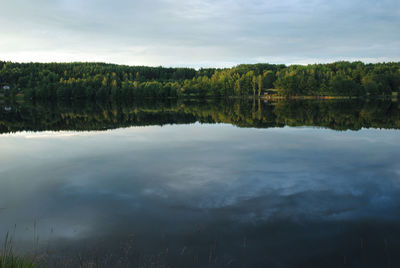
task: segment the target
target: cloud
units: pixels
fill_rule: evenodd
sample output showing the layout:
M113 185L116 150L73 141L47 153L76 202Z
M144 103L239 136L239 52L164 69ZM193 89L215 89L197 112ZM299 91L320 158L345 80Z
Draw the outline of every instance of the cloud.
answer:
M60 0L54 1L42 0L33 2L27 0L7 1L3 5L5 11L0 19L1 29L0 58L10 60L66 61L83 60L103 61L127 64L203 66L223 66L246 62L266 61L271 62L296 63L319 62L344 59L359 59L367 61L399 60L400 36L395 34L400 26L400 10L398 1L392 0L347 1L339 0L334 1L318 0L301 1L293 0L247 1L239 0L201 1L164 0L148 1L94 1Z

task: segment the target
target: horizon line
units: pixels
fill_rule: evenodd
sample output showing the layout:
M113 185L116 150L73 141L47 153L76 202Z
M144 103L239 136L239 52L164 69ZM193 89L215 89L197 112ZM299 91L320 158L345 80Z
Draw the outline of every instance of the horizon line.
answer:
M202 69L229 69L237 67L241 65L255 65L260 64L281 65L285 65L285 67L296 66L324 65L337 63L344 62L351 63L355 63L359 62L366 65L369 64L379 64L400 63L400 61L382 61L374 62L359 60L349 60L343 59L339 60L318 62L310 63L278 63L266 62L244 63L233 64L229 67L201 67L170 65L140 65L117 63L102 61L18 61L4 60L0 59L0 62L3 62L17 64L100 64L121 66L132 67L139 67L162 68L182 68L199 70Z

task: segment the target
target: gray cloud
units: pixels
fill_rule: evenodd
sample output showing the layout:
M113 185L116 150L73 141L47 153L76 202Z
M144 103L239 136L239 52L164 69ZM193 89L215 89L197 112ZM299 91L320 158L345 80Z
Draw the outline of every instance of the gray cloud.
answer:
M246 62L257 62L262 61L288 63L301 63L329 61L342 59L372 61L399 60L400 36L398 32L400 25L400 4L394 0L374 1L338 1L314 0L304 1L292 0L276 1L244 0L198 1L167 0L145 1L95 1L59 0L55 1L41 0L33 2L26 0L6 1L2 5L3 12L0 22L3 26L0 30L0 58L8 60L29 61L60 61L83 60L103 61L128 64L204 66L223 66Z

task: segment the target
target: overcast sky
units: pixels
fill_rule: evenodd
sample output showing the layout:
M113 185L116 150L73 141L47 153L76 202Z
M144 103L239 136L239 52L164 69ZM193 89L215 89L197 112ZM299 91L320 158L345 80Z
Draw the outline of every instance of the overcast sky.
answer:
M132 65L210 67L222 67L245 63L268 62L273 63L300 64L341 60L361 60L366 62L389 61L400 61L400 0L217 0L61 0L0 0L1 13L0 20L0 60L7 60L23 62L34 61L46 62L97 61Z

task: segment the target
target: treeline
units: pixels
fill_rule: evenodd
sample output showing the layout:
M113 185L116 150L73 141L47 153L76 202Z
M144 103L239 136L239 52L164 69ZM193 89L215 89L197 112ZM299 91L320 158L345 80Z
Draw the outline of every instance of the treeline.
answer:
M59 102L7 104L0 105L0 133L6 133L19 131L72 130L102 130L134 126L162 125L171 124L185 124L197 122L204 123L225 123L243 127L251 127L262 128L290 126L316 126L339 130L358 130L362 128L389 128L400 129L400 103L380 99L371 101L359 99L353 100L327 100L323 101L311 100L298 100L271 102L266 103L260 100L236 99L226 99L197 101L177 100L157 101L141 99L143 100L126 103L81 101Z
M198 98L215 97L259 97L265 92L285 96L323 95L328 96L375 96L390 95L400 91L400 63L389 63L367 64L360 62L339 62L328 64L318 64L303 66L299 65L247 64L225 69L209 69L173 68L117 65L100 63L16 63L0 61L0 85L4 95L15 96L22 93L28 99L54 100L59 99L119 99L130 100L140 98L171 98L194 97ZM3 86L9 86L10 90L5 90Z
M390 95L394 92L400 92L400 63L390 63L364 64L361 62L335 62L337 63L302 66L296 65L290 66L277 73L277 78L274 85L281 90L281 95L323 95L346 96L381 95Z

